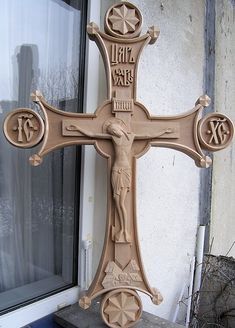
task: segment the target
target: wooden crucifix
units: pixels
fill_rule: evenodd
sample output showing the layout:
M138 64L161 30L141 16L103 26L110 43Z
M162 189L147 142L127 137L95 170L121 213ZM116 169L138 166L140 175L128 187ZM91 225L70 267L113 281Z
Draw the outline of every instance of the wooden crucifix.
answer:
M151 288L145 275L140 253L137 233L136 212L136 160L148 151L151 146L172 148L185 153L192 158L199 167L209 167L211 159L203 153L203 150L217 151L228 146L233 136L233 125L230 119L223 114L215 113L209 114L202 118L202 110L210 104L210 98L205 95L200 97L192 110L184 114L169 117L151 116L146 108L136 100L137 68L141 52L146 45L155 43L159 35L159 31L155 26L150 27L147 33L140 36L142 25L142 16L138 8L129 2L123 1L109 8L105 17L105 33L101 32L95 23L90 23L87 28L90 39L95 41L100 50L105 64L108 94L107 99L93 114L82 114L66 113L50 106L39 92L35 92L32 96L33 101L39 105L43 113L43 119L32 110L23 108L15 110L6 117L4 124L4 132L7 139L15 146L25 148L33 147L41 142L41 148L38 153L30 157L30 163L35 166L39 165L45 155L56 149L71 145L94 145L96 149L108 162L108 199L106 232L102 255L96 275L88 291L80 298L79 303L82 308L87 309L95 297L104 295L101 307L101 314L104 321L109 327L129 327L135 324L141 316L142 306L137 290L150 296L154 304L160 304L163 299L159 291L155 288Z

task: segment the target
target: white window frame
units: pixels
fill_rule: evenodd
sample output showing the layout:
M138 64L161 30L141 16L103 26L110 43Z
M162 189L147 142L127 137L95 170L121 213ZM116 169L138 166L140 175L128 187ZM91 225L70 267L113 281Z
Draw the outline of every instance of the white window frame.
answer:
M0 328L19 328L50 314L65 306L76 303L78 300L80 289L84 287L83 279L80 278L87 274L87 272L81 270L84 259L79 255L78 276L79 285L53 295L0 316ZM87 245L86 241L92 241L92 225L94 210L94 199L95 163L95 153L91 148L87 147L83 152L82 167L81 201L80 220L80 225L79 246L78 251L81 256L82 253L83 245ZM84 107L84 112L94 112L98 103L98 93L99 89L98 85L99 67L99 54L94 43L88 40L87 39L86 56L86 71L85 84ZM88 22L100 22L100 0L88 0L88 9L87 18Z

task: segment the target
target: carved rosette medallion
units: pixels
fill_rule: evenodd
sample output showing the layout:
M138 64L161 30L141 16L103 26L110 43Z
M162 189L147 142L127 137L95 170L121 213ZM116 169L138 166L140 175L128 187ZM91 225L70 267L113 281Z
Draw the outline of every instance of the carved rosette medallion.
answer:
M44 134L44 123L41 117L37 113L30 109L21 108L8 114L4 122L4 126L3 127L5 136L10 143L15 146L22 148L30 148L36 146L41 140Z
M218 113L212 113L207 115L202 119L200 120L198 128L198 133L200 142L203 148L207 150L213 151L217 151L226 148L232 140L234 132L233 122L226 116L222 114Z
M102 317L107 326L114 328L123 327L125 328L130 327L137 323L141 316L142 312L142 304L140 298L136 292L132 290L128 289L118 289L120 290L115 290L107 294L104 298L101 305L101 311Z
M123 0L122 2L114 5L107 11L105 18L105 29L107 33L115 37L124 38L132 38L137 37L141 33L142 23L142 16L138 8L132 4Z

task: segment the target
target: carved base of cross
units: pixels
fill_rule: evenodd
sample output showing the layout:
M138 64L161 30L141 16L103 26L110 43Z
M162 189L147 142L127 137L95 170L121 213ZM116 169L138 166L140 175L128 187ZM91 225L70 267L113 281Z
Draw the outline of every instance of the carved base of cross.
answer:
M107 323L106 323L101 319L99 314L101 306L101 302L99 298L93 302L89 309L85 310L81 309L76 303L72 305L60 310L54 314L54 321L60 326L66 328L103 328L107 327ZM185 327L180 325L158 317L152 314L143 311L140 319L136 325L135 324L136 328L182 328ZM133 311L134 313L139 306L138 301L128 309L132 311L127 311L128 318L133 317ZM117 315L116 320L122 324L125 322L125 316L118 317ZM113 306L107 308L107 312L115 310L111 312L115 313L116 308L114 307L119 303L115 303L113 310ZM109 307L105 302L104 307ZM123 298L121 302L125 302L125 298ZM129 294L127 294L128 297L133 297ZM120 324L115 326L120 328ZM115 302L115 300L110 300ZM105 314L106 316L109 314Z
M117 327L130 327L137 323L141 317L142 313L142 303L138 293L134 290L138 290L146 293L146 291L142 290L137 287L128 288L127 286L121 286L110 289L104 289L102 292L105 294L101 303L100 310L101 315L103 320L107 326L116 328ZM85 310L89 308L92 303L92 299L84 295L79 301L79 306ZM159 305L163 300L162 296L159 291L153 288L152 291L154 293L152 296L152 300L155 305Z

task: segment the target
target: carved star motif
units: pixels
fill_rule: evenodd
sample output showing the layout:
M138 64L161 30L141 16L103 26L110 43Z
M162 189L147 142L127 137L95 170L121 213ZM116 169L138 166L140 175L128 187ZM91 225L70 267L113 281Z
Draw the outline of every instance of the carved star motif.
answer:
M135 297L129 294L124 292L120 292L119 294L109 298L108 304L104 311L108 316L110 320L108 320L110 324L117 324L121 326L121 327L125 326L128 322L134 322L136 319L136 317L140 308Z
M109 20L112 24L112 29L119 32L124 35L128 33L129 32L134 32L136 28L136 24L140 21L136 16L136 10L134 9L129 8L125 5L124 4L120 7L113 8L113 12L111 16L110 15Z

